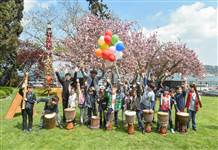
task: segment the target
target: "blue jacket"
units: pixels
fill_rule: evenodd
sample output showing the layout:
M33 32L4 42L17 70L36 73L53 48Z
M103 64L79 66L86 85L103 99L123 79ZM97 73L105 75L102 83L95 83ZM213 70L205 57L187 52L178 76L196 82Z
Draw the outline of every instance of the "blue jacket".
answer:
M184 111L185 105L185 103L186 91L181 92L183 93L176 93L176 95L174 96L175 102L176 100L177 107L180 111Z

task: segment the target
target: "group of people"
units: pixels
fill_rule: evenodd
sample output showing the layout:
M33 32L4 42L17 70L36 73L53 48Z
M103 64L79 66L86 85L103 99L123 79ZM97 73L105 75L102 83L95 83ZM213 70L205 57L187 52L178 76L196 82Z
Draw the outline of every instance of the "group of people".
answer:
M189 89L186 83L173 89L155 84L152 80L148 80L147 76L140 76L140 78L136 77L132 80L122 82L118 79L116 83L105 77L105 73L102 69L100 77L98 74L100 70L92 69L89 74L82 68L75 67L73 76L68 72L63 79L56 70L56 75L58 80L62 86L63 91L62 94L63 118L62 120L58 108L58 104L59 98L56 96L45 98L36 99L36 97L32 90L32 86L28 86L28 89L26 97L26 107L22 110L23 122L23 131L32 131L33 113L33 107L34 103L45 102L45 106L42 115L39 127L44 128L43 117L46 114L56 112L56 117L57 125L62 128L66 121L64 111L65 108L79 108L80 112L79 122L75 117L74 123L84 124L90 127L92 116L100 116L100 128L107 128L110 123L110 116L114 114L114 123L117 128L120 124L124 125L124 112L127 110L135 111L136 113L138 124L138 129L144 133L143 109L151 110L155 111L157 100L159 100L159 111L165 112L169 113L169 128L172 133L179 130L179 123L175 114L175 124L173 127L172 114L173 107L175 108L175 112L184 112L186 107L192 122L192 129L196 132L196 112L198 111L199 101L199 97L196 93L196 91L191 84ZM119 116L122 116L122 122L119 123ZM157 128L159 128L159 124L157 120ZM27 127L27 116L29 123ZM78 73L83 76L78 77ZM22 88L20 92L22 96ZM187 126L189 127L189 122Z

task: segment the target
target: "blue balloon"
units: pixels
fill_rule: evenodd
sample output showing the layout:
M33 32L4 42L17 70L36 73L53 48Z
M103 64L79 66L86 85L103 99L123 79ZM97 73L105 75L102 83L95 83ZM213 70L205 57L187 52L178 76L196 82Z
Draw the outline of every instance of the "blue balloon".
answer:
M116 50L120 52L122 52L123 51L125 47L123 43L121 42L120 42L116 44Z

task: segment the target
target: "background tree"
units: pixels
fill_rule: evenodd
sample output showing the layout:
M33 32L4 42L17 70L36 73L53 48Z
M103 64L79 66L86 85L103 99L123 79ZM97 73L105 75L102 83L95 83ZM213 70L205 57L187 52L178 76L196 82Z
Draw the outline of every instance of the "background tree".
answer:
M18 38L22 31L21 20L23 16L23 13L22 13L24 5L23 0L2 0L0 3L0 54L0 81L0 85L6 85L10 84L10 79L16 76L16 54L18 47Z
M102 19L104 18L109 19L110 17L110 12L107 5L103 3L103 0L87 0L89 4L89 9L93 15L94 15Z

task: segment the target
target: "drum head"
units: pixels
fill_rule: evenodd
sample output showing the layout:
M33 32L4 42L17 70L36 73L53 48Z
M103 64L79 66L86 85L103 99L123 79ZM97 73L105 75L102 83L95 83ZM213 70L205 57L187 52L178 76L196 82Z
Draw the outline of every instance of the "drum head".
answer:
M45 118L50 119L55 117L56 113L51 113L53 114L45 114Z
M188 117L190 115L188 113L184 112L178 112L177 115L182 116Z
M64 111L75 111L75 108L65 108Z
M158 115L162 115L165 116L169 114L166 112L158 112Z
M125 111L125 115L130 116L135 116L136 114L136 112L134 111Z
M100 117L96 116L92 116L92 119L98 119Z
M155 112L152 110L144 109L143 112L146 113L150 113L148 114Z

